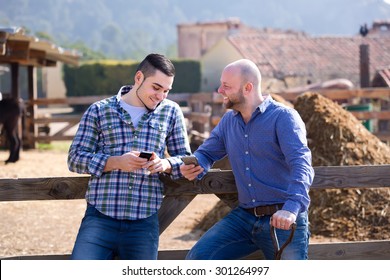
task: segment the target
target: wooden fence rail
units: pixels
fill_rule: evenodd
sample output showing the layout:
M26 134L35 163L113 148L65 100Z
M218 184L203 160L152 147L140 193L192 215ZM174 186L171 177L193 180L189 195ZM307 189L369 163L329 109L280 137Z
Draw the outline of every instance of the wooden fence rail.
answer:
M174 181L165 176L160 176L164 184L164 199L159 213L160 229L160 234L165 230L197 195L208 194L214 194L230 206L234 208L237 204L237 195L234 177L232 172L228 170L211 170L201 181L190 181L183 179ZM89 176L80 176L76 177L31 178L13 179L0 179L0 201L53 200L76 199L83 199L87 188ZM315 167L315 177L311 189L377 188L390 187L390 165L375 165L371 166L345 166ZM390 259L390 240L376 240L372 241L309 244L309 258L322 260L333 259L339 260L344 259L364 259L368 260L381 259ZM169 250L159 252L159 259L183 259L187 250ZM3 259L67 259L68 255L54 255L49 256L21 256L3 257ZM261 252L248 256L248 259L257 259L262 258Z

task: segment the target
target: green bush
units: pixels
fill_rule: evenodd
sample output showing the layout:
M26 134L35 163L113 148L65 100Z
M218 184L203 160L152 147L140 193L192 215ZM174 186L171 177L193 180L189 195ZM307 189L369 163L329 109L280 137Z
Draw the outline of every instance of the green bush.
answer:
M117 64L100 62L98 63L92 63L84 64L78 67L64 66L64 80L67 92L67 96L84 96L107 95L112 95L116 94L120 87L127 84L133 84L133 79L137 66L139 62L123 64L119 63ZM176 75L171 93L180 93L184 92L191 93L199 92L201 78L200 65L199 61L189 60L172 60L173 63L176 69Z

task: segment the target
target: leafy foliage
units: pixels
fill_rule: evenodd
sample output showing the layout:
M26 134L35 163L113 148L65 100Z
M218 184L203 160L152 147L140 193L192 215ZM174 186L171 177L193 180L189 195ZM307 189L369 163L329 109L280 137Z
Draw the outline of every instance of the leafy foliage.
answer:
M121 63L113 64L112 60L106 63L102 62L90 63L86 63L79 67L72 67L64 64L64 80L68 95L69 96L112 95L116 93L122 85L131 84L139 62L127 63ZM179 92L186 92L193 93L199 91L201 75L200 64L198 61L190 60L174 60L172 61L175 66L176 74L172 90L171 91L172 93Z

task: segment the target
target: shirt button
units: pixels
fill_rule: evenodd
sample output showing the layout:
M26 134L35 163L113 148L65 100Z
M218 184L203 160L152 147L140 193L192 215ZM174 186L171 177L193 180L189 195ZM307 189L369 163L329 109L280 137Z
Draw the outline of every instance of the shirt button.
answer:
M257 200L253 199L252 198L252 202L255 202Z
M249 184L247 185L250 187L253 185Z
M246 167L246 170L249 170L249 167Z
M245 135L246 139L248 136L246 133Z
M137 139L137 136L134 136L135 139Z
M249 152L247 151L245 151L245 154L249 154Z

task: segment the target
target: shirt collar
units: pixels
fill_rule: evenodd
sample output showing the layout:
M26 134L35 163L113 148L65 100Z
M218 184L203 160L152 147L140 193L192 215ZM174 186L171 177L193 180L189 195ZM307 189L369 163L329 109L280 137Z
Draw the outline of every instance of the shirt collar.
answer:
M122 95L127 94L131 90L133 86L131 85L126 85L121 87L116 96L116 99L118 103L120 103L121 97ZM149 113L155 112L158 108L159 110L160 104L161 104L165 101L164 100L158 104L155 109L151 110L148 110L148 114Z
M257 107L255 111L258 110L262 115L265 112L268 107L272 104L273 100L272 96L269 93L268 95L264 95L264 99L262 103ZM234 115L236 115L240 112L234 110Z
M264 113L269 106L272 102L273 100L272 96L268 94L269 95L265 95L264 98L263 102L258 106L260 113Z
M128 93L132 88L132 86L130 85L124 85L126 86L122 86L118 92L116 96L116 99L118 103L120 102L121 98L121 96Z

